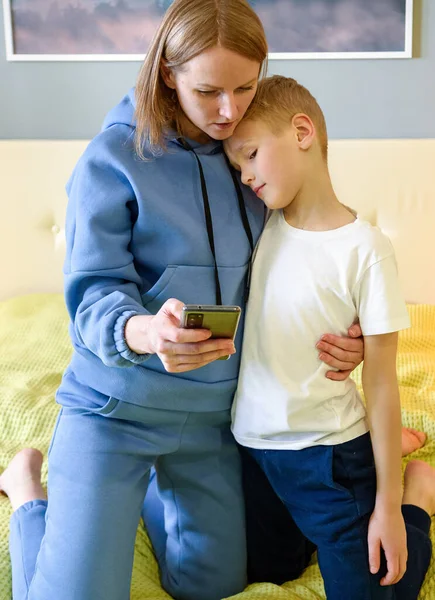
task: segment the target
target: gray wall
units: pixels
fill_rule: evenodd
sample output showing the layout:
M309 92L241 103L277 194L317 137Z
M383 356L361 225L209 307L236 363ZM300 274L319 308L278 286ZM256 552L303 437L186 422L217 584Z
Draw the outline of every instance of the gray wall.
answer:
M431 0L415 0L414 41L414 59L270 61L269 74L278 73L294 77L309 88L318 99L325 113L331 138L435 138L435 3ZM140 63L66 62L7 62L5 56L3 17L0 13L0 139L88 139L97 133L105 113L115 104L134 83Z

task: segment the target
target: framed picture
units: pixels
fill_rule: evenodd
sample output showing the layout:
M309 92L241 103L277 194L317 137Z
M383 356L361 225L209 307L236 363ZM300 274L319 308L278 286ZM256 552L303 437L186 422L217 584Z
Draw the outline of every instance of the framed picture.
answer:
M173 0L3 0L7 60L14 61L143 61L149 43L164 13ZM412 28L413 0L249 0L264 24L270 48L269 59L404 58L412 56Z

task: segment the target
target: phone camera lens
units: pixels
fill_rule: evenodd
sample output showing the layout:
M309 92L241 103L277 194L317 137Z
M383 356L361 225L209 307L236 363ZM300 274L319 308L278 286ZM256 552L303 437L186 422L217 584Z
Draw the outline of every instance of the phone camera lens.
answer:
M187 322L188 326L193 328L195 327L197 328L202 326L203 319L203 315L201 314L190 314L187 319Z

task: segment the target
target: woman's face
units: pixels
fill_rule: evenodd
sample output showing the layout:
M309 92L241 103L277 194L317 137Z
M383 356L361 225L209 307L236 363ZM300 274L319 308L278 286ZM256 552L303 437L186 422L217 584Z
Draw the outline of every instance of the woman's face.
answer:
M214 47L200 54L184 64L181 70L173 71L163 68L162 74L167 86L175 90L182 110L181 125L186 136L202 143L206 142L210 139L223 140L230 137L253 99L256 91L260 68L260 63L221 47Z

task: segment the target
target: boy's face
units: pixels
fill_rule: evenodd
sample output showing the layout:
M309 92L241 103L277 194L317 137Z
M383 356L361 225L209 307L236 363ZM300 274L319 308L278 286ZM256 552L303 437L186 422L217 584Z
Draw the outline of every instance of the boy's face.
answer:
M225 141L225 150L235 168L241 171L241 179L244 184L250 186L257 195L271 209L285 208L292 202L302 185L303 177L303 164L300 150L298 145L297 132L291 124L277 136L273 134L269 127L261 121L248 121L240 122L232 137Z

